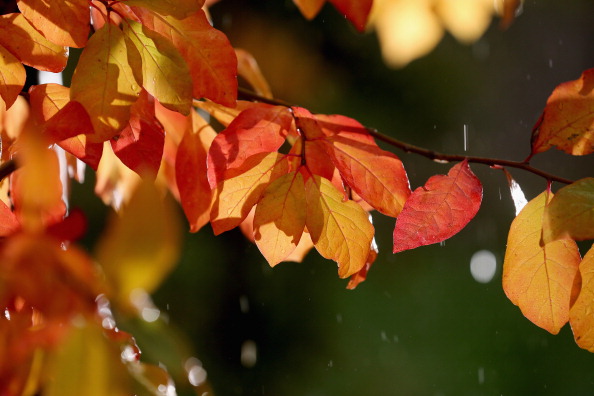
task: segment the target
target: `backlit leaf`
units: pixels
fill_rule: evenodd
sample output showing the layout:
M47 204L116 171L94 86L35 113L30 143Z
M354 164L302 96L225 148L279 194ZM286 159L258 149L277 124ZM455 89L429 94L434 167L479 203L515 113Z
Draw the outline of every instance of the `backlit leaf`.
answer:
M246 159L241 167L225 171L224 180L219 183L215 191L214 201L211 213L211 224L216 235L236 227L245 219L253 206L257 203L268 184L288 172L288 163L285 156L276 152L256 154Z
M9 235L13 233L19 229L20 225L14 213L10 209L4 202L0 200L0 237L4 237Z
M594 239L594 178L586 178L578 181L559 190L545 210L543 224L543 239L545 243L561 238L565 238L569 237L576 240Z
M344 201L344 195L334 187L329 180L316 176L312 176L306 182L305 187L306 191L307 209L306 226L317 250L325 258L335 260L338 264L338 274L342 279L359 272L367 261L374 233L374 228L368 220L368 214L359 205L352 201Z
M126 0L124 4L131 6L138 6L147 8L163 15L170 15L178 19L183 19L201 10L205 0Z
M97 247L96 257L103 268L110 283L114 287L112 291L114 299L124 308L130 308L130 294L135 289L142 289L149 293L153 292L175 266L179 253L179 226L176 212L169 201L163 201L160 195L151 182L143 181L133 194L129 202L124 208L121 217L114 216Z
M583 72L579 79L563 83L556 87L548 99L542 115L534 128L532 142L532 150L533 154L545 151L554 146L570 154L577 155L584 155L594 152L594 69L590 69Z
M113 137L125 127L130 117L130 107L136 101L141 89L136 82L131 69L128 63L127 52L123 33L115 26L107 23L90 38L80 57L78 65L73 75L70 93L71 99L80 102L90 115L95 131L93 135L89 135L89 139L94 142L99 142L107 140Z
M365 29L373 1L374 0L329 0L337 9L344 16L352 23L359 32L363 32Z
M310 20L314 18L319 12L322 8L326 1L327 0L292 0L297 6L301 12L304 17Z
M175 161L175 170L177 186L179 191L181 205L190 224L190 232L196 232L209 222L212 202L212 192L206 176L207 153L216 135L215 131L196 112L192 111L190 122L179 145Z
M86 44L89 33L90 21L89 4L88 0L68 0L51 2L51 7L49 2L42 0L18 0L18 7L25 18L50 41L58 45L72 47L82 47Z
M150 12L134 7L132 8L146 27L160 34L172 42L189 66L193 81L193 97L198 98L207 98L213 101L230 107L234 107L237 94L237 61L234 50L225 35L211 26L202 9L181 21L169 16L156 16Z
M580 261L579 249L573 240L565 239L541 245L541 240L543 221L543 216L547 202L552 198L551 193L543 192L537 197L530 201L513 221L509 232L505 257L503 267L503 288L508 298L520 308L525 317L538 326L556 335L563 325L568 321L572 289Z
M60 72L65 68L68 57L67 48L53 43L44 38L25 18L22 14L13 14L0 15L0 30L2 33L0 36L0 44L7 49L23 63L39 70L54 72Z
M306 215L306 204L304 180L300 172L296 171L283 175L270 184L264 191L261 199L257 205L253 224L255 241L258 247L270 265L274 266L285 259L293 252L299 243L305 227Z
M410 196L397 220L394 232L394 243L393 252L396 253L401 251L444 241L461 231L479 210L482 198L482 186L479 180L472 172L466 161L452 167L447 175L440 175L432 176L423 187L417 188Z
M19 60L0 44L0 98L5 102L6 109L10 108L23 88L26 78L26 74L25 69Z
M594 353L594 316L593 312L594 304L594 249L591 247L579 265L579 272L581 276L582 283L581 290L575 302L571 308L569 314L569 320L574 336L576 342L580 347Z
M253 55L243 49L235 48L238 64L238 74L248 82L256 93L267 98L274 98L269 85L261 71L257 62Z
M349 290L353 290L360 284L366 280L368 272L373 264L376 260L378 255L378 248L374 238L372 241L372 246L370 250L364 267L358 272L352 275L348 283L346 288Z
M128 58L137 81L141 85L165 107L172 110L177 111L185 115L189 114L192 101L192 81L187 64L173 45L160 35L144 27L139 23L129 20L124 23L124 35L128 52Z
M292 123L292 117L286 107L265 105L261 104L256 107L251 107L241 112L227 128L217 135L210 148L208 155L208 180L213 189L221 181L225 170L239 167L250 156L260 153L277 151L284 142Z

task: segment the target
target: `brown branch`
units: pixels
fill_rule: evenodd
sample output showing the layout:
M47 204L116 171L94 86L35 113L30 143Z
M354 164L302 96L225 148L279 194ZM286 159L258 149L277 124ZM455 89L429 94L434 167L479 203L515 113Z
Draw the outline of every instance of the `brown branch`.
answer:
M15 161L11 159L1 164L0 165L0 181L1 181L15 171L18 167Z

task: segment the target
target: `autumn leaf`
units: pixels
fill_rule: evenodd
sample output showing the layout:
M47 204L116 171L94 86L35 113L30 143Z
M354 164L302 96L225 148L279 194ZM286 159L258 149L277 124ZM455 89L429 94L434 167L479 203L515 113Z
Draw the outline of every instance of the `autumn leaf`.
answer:
M284 260L295 250L299 243L305 227L306 215L306 206L305 187L302 174L297 170L280 177L268 185L257 205L253 223L255 242L270 265L274 266Z
M6 109L11 107L24 86L26 78L26 74L25 69L19 60L0 44L0 98L4 101Z
M578 346L591 352L594 352L594 316L592 313L594 298L594 249L590 248L579 265L579 274L581 275L582 285L578 296L569 313L569 320L574 336L576 342Z
M342 278L348 277L360 271L367 261L374 233L374 228L368 220L368 215L359 205L352 201L344 200L344 195L334 187L330 181L315 175L307 180L305 185L307 205L306 226L317 250L325 258L335 260L338 264L338 275Z
M451 168L447 175L440 175L432 176L423 187L417 188L410 196L397 220L394 232L394 243L393 252L395 253L425 245L441 242L460 232L476 214L480 206L482 198L482 186L479 180L472 172L466 160Z
M96 143L110 139L121 131L126 125L130 117L130 107L136 101L141 89L136 82L131 68L128 62L127 51L123 33L115 26L111 24L106 24L91 37L82 53L72 79L70 94L71 99L81 103L87 111L93 123L94 134L89 135L89 139Z
M542 115L533 130L532 145L532 153L534 154L546 151L553 146L569 154L576 155L584 155L594 152L594 69L590 69L583 72L579 79L563 83L556 87L548 99Z
M22 14L12 14L0 15L0 31L2 31L2 35L0 35L0 45L5 47L9 51L24 64L35 68L39 70L54 72L61 72L65 67L67 62L68 56L67 48L53 43L49 41L38 32L25 18Z
M208 179L211 187L215 188L222 179L225 170L239 167L249 157L255 154L277 151L284 142L292 123L292 117L287 108L280 106L271 106L262 104L255 107L251 107L241 112L227 128L217 135L210 148L208 155Z
M322 8L326 2L326 0L292 0L299 9L303 16L309 20L313 19L319 12Z
M179 192L181 205L190 224L190 232L198 232L210 219L210 212L212 204L212 192L206 176L207 156L208 151L215 137L216 133L205 120L194 111L192 111L188 125L182 139L179 144L175 161L175 174L176 182Z
M0 237L4 237L10 235L16 231L20 228L20 224L16 216L4 202L0 200Z
M18 0L17 4L24 17L47 39L53 43L62 46L74 47L81 48L86 44L89 33L90 20L89 5L88 0L69 0L52 2L51 7L49 2L42 0Z
M552 198L552 194L545 191L528 203L512 223L509 233L503 267L503 288L510 301L519 307L524 315L535 324L553 334L557 334L568 320L572 290L580 261L580 257L577 245L573 240L565 239L552 242L542 245L541 239L545 207Z
M129 62L137 82L142 86L166 108L188 115L192 102L192 81L188 66L171 42L154 32L144 27L139 23L127 19L123 31L126 42Z
M372 6L373 0L329 0L341 14L351 22L359 32L364 32L368 16ZM327 0L293 0L305 18L312 20L319 12Z
M225 35L211 26L206 17L205 13L201 10L181 20L168 16L159 16L137 7L132 7L144 26L168 39L177 49L189 66L193 81L193 88L192 93L195 98L206 98L226 106L233 107L237 96L237 61L234 50Z
M204 0L126 0L125 4L129 6L137 6L144 7L163 15L170 15L177 19L183 19L197 12L199 12L204 4Z
M374 238L372 241L372 245L370 250L364 267L358 272L352 275L348 283L346 288L349 290L354 290L360 284L366 280L368 272L373 264L376 260L379 252L377 245Z
M272 99L273 95L269 85L264 76L256 60L252 54L243 49L235 48L238 65L238 75L245 79L251 86L258 95Z
M211 215L211 224L216 235L236 227L245 219L253 206L257 203L268 184L288 172L288 163L285 155L275 152L269 153L259 153L247 158L240 167L227 170L224 175L224 180L217 185Z
M575 240L579 240L594 239L594 178L585 178L560 189L545 210L543 222L543 241L546 243L562 238L571 238Z

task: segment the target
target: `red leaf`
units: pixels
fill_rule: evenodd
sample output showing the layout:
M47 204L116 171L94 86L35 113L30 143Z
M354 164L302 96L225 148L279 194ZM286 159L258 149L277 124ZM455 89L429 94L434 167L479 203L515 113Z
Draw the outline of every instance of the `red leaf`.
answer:
M374 0L329 0L337 9L342 14L352 23L359 32L363 32L365 29L373 1Z
M482 186L479 180L471 171L466 160L454 166L447 175L438 175L431 177L423 187L418 188L411 194L398 218L394 232L394 241L393 252L396 253L401 251L444 241L462 230L478 211L482 198Z
M154 100L147 92L143 90L140 95L137 101L132 105L130 119L127 125L118 136L111 139L110 142L114 152L119 159L128 167L139 174L146 172L152 177L156 177L159 169L163 153L164 139L165 139L162 127L155 117Z
M20 224L16 216L4 202L0 200L0 237L4 237L9 235L15 232L20 228Z

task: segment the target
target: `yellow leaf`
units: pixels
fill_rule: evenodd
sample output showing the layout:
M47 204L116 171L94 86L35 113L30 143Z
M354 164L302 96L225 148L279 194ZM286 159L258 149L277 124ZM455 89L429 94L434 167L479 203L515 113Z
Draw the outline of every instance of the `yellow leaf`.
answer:
M25 69L19 60L0 44L0 97L5 103L6 109L10 108L23 88L26 78L26 74Z
M594 353L594 248L591 248L585 256L579 266L579 271L581 275L582 284L581 291L570 311L569 315L569 319L576 343L582 348Z
M305 226L306 210L305 188L303 178L300 172L291 172L280 177L270 184L263 193L261 199L257 205L254 220L254 238L258 247L271 266L275 265L284 260L293 252L299 243Z
M316 249L324 257L338 262L338 273L341 278L346 278L358 272L365 264L370 250L375 228L369 222L368 215L359 205L352 201L344 199L344 194L338 191L329 180L316 176L308 178L305 186L307 205L306 225Z
M525 317L538 326L556 335L568 320L572 288L580 260L579 249L573 240L558 240L541 246L541 239L545 206L551 199L552 193L543 192L527 204L513 222L510 228L503 268L503 287L506 294L511 301L520 308Z
M82 53L72 79L70 94L71 99L80 102L87 111L92 120L95 133L89 136L89 140L93 142L99 142L107 140L113 137L125 127L130 117L130 107L137 99L141 89L136 82L131 68L128 62L127 51L123 33L116 26L107 23L91 37Z
M163 37L145 28L139 23L127 19L124 25L124 35L128 52L128 58L137 81L166 108L188 115L192 102L192 81L187 64L173 45Z
M218 235L239 225L247 216L252 208L258 201L262 193L268 184L289 171L285 155L275 152L271 153L259 153L247 158L239 168L230 169L225 172L223 180L216 188L213 206L211 213L211 223L214 233Z
M103 267L110 284L113 288L112 292L114 299L124 307L130 307L130 293L135 289L142 289L149 293L155 290L174 267L177 261L179 253L179 230L180 226L176 211L168 201L163 202L158 191L151 182L143 181L133 195L128 204L123 210L121 217L113 217L102 239L98 244L96 257Z

